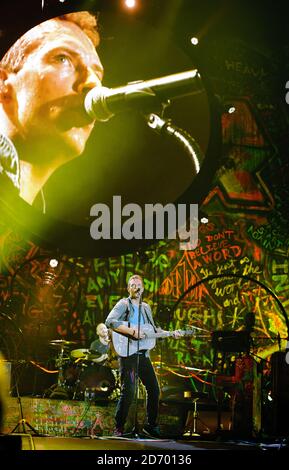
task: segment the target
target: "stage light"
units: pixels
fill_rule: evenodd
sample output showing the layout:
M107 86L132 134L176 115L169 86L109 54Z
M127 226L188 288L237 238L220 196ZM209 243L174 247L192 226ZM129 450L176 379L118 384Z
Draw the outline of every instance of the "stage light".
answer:
M190 41L192 45L196 45L200 42L199 41L197 37L192 37L190 40Z
M49 261L49 265L53 268L57 267L58 265L58 260L54 259L52 259Z
M136 5L136 1L134 0L125 0L125 4L127 8L134 8Z

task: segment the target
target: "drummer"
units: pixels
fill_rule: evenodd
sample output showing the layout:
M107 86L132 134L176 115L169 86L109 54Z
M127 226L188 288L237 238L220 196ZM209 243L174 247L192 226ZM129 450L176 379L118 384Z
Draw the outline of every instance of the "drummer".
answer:
M110 341L108 329L104 323L99 323L96 327L96 333L98 337L90 344L90 351L91 353L96 352L101 355L93 360L93 362L101 363L107 360L109 356L110 345Z

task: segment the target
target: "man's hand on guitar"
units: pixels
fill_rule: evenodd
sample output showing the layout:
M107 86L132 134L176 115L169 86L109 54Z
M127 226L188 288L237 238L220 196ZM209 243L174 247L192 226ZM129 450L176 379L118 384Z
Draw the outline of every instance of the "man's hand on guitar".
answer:
M128 327L129 326L122 324L124 325L121 325L117 328L115 330L116 332L128 337L131 338L136 339L134 340L145 338L146 336L146 334L140 330L140 334L138 336L138 326L136 325Z
M146 335L141 329L138 335L138 330L137 326L134 328L132 327L133 332L132 332L131 336L135 339L142 339L146 337Z

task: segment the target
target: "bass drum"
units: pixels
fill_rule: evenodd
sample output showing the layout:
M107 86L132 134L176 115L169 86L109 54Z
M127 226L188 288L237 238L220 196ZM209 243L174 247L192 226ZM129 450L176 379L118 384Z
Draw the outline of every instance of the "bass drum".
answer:
M83 394L84 399L92 399L90 400L104 399L108 398L113 391L116 384L115 377L112 371L109 367L93 363L91 363L83 370L80 376L79 392Z
M81 372L81 367L80 365L75 363L76 362L68 361L70 362L66 363L63 369L63 373L64 383L66 387L74 387L76 383Z

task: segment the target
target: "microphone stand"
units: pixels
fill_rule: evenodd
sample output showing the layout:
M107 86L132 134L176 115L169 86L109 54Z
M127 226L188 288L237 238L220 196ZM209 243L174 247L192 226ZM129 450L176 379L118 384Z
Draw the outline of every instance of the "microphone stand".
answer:
M190 159L193 164L194 170L197 175L200 170L201 164L204 159L204 155L199 145L193 137L186 131L172 124L171 120L164 120L157 114L152 113L144 116L147 124L149 127L159 134L163 134L167 135L176 141L177 144L186 152Z
M24 417L21 399L19 391L18 384L19 376L17 376L15 371L14 370L14 375L15 385L17 397L18 404L19 406L20 418L18 422L11 432L10 434L12 434L16 433L20 431L20 427L22 426L22 433L25 434L29 434L31 433L27 432L26 427L27 426L32 433L37 436L40 436L40 434Z

